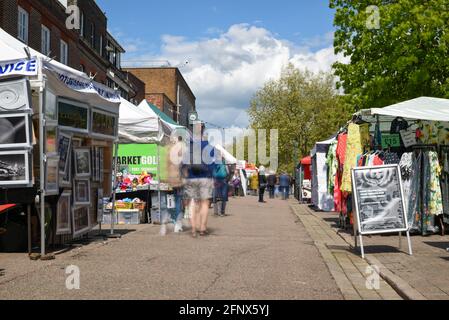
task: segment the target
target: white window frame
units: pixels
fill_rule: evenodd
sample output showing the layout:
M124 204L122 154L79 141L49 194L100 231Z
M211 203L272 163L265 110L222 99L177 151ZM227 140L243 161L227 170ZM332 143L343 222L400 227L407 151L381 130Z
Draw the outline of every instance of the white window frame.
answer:
M90 43L92 48L95 48L96 42L96 26L94 22L92 22L90 26Z
M83 39L85 35L85 17L83 12L81 12L80 15L80 35Z
M41 26L42 31L41 34L42 38L41 41L41 53L45 55L49 55L51 50L51 32L49 28L44 25ZM46 41L47 39L47 43Z
M99 53L100 51L100 56L103 57L103 37L104 36L100 35L100 49Z
M66 65L68 65L68 43L63 40L60 40L60 62Z
M18 39L25 43L26 44L28 44L29 26L29 14L26 10L19 6L18 9Z

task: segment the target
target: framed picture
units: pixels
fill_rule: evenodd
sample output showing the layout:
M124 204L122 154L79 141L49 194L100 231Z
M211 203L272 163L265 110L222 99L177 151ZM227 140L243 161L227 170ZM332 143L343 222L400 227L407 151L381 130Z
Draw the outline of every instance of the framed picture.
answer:
M46 126L45 129L45 154L48 156L57 156L58 154L58 148L57 143L58 139L57 130L57 126Z
M85 207L81 207L75 208L72 209L73 213L72 215L73 235L75 238L84 234L90 231L91 230L90 217L90 208L86 206Z
M24 150L18 151L4 151L0 152L0 186L17 187L29 187L32 185L31 174L31 152Z
M90 111L88 106L84 104L77 102L65 99L58 99L58 105L57 109L58 115L58 124L62 127L67 131L77 132L85 134L89 134L90 124Z
M31 93L29 81L24 77L14 80L0 81L0 112L8 112L27 111L31 109ZM16 68L18 65L16 63Z
M16 114L0 114L0 148L23 148L31 146L31 126L30 115L25 113L20 114L18 113Z
M46 195L59 195L59 157L56 157L52 158L47 158L46 164L45 185L45 189Z
M74 158L75 176L78 178L83 178L90 177L92 173L91 168L91 155L90 148L77 148L75 149L74 150Z
M80 138L74 138L73 136L72 140L72 144L73 148L78 148L82 147L82 139Z
M114 139L117 137L117 133L118 115L115 115L108 112L97 109L93 109L92 112L91 131L93 136L100 138L107 139Z
M58 139L58 151L60 159L59 170L60 174L66 174L70 167L69 168L71 154L72 144L72 136L68 134L64 133L60 133Z
M55 121L57 126L58 122L57 101L57 97L51 90L47 89L45 91L45 98L44 111L45 117L47 121Z
M86 179L84 180L75 180L73 190L74 188L74 205L79 206L85 205L89 205L91 204L90 193L90 180Z
M73 173L72 166L72 151L73 150L69 149L69 155L67 159L67 169L65 173L60 173L59 175L60 183L60 187L67 188L72 188L72 171Z
M59 200L57 206L57 210L56 225L57 223L56 232L57 235L62 235L71 234L72 230L71 226L72 222L71 198L71 191L64 191Z

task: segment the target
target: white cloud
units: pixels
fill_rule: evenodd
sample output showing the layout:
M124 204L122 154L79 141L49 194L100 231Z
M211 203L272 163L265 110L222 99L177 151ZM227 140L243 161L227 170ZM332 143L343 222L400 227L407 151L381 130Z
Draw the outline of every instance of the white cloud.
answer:
M337 59L331 46L314 52L311 47L330 39L328 34L312 39L309 47L303 42L298 46L275 35L265 28L247 24L239 24L231 26L227 31L205 39L191 40L181 36L166 35L162 37L161 55L133 55L132 59L138 61L141 66L143 61L168 60L173 65L182 65L186 60L190 63L182 68L182 72L197 98L197 103L201 119L222 126L247 126L248 120L246 113L252 95L269 80L278 78L283 67L290 62L302 69L307 69L313 72L329 71L332 65Z

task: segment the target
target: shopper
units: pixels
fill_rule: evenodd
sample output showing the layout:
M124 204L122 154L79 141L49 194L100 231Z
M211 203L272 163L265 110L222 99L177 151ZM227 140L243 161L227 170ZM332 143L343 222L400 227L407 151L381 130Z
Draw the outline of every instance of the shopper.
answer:
M264 195L266 190L267 184L267 178L265 173L265 169L264 167L260 167L259 170L258 178L259 186L259 201L260 203L264 203L267 201L264 201Z
M280 190L282 195L282 199L285 200L289 199L290 191L291 180L289 175L285 172L283 172L279 178Z
M228 200L230 171L231 172L226 164L221 160L215 164L215 166L213 173L214 181L214 214L218 216L224 217L226 214L226 207ZM219 203L221 203L221 207L219 211Z
M238 197L240 194L241 181L239 173L238 169L237 171L236 169L232 178L232 183L234 192L233 195L234 197Z
M190 216L192 228L192 235L195 239L198 235L198 230L200 236L207 236L209 233L207 229L208 217L210 201L213 197L213 166L205 163L204 154L205 149L209 147L208 143L202 140L201 145L202 154L200 163L197 163L193 155L195 147L191 146L190 153L191 154L189 163L184 165L183 169L185 180L184 192L186 200L189 201L190 211Z
M270 199L274 199L275 197L275 190L277 178L275 173L272 171L271 171L267 179L267 183L269 194Z
M183 203L182 201L184 193L184 187L181 172L181 166L182 160L186 151L186 147L181 136L172 140L172 144L169 149L169 155L167 165L167 183L173 187L174 194L175 198L175 214L173 217L173 222L175 226L174 231L176 233L183 232Z

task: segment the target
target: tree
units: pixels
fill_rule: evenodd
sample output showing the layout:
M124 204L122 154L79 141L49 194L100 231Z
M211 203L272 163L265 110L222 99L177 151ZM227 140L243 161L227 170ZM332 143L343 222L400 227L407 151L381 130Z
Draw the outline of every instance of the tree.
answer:
M335 89L335 79L331 74L325 73L316 74L301 71L290 64L282 72L280 79L270 81L253 96L248 112L252 129L279 129L279 160L280 170L292 171L298 160L295 156L301 157L309 154L313 146L317 142L328 138L338 130L349 118L352 111Z
M358 108L384 107L391 104L421 96L428 96L449 98L449 1L443 0L330 0L330 7L336 9L334 24L336 28L334 45L336 54L341 54L350 59L348 64L338 62L334 64L335 75L339 77L338 85L349 95L353 104Z

